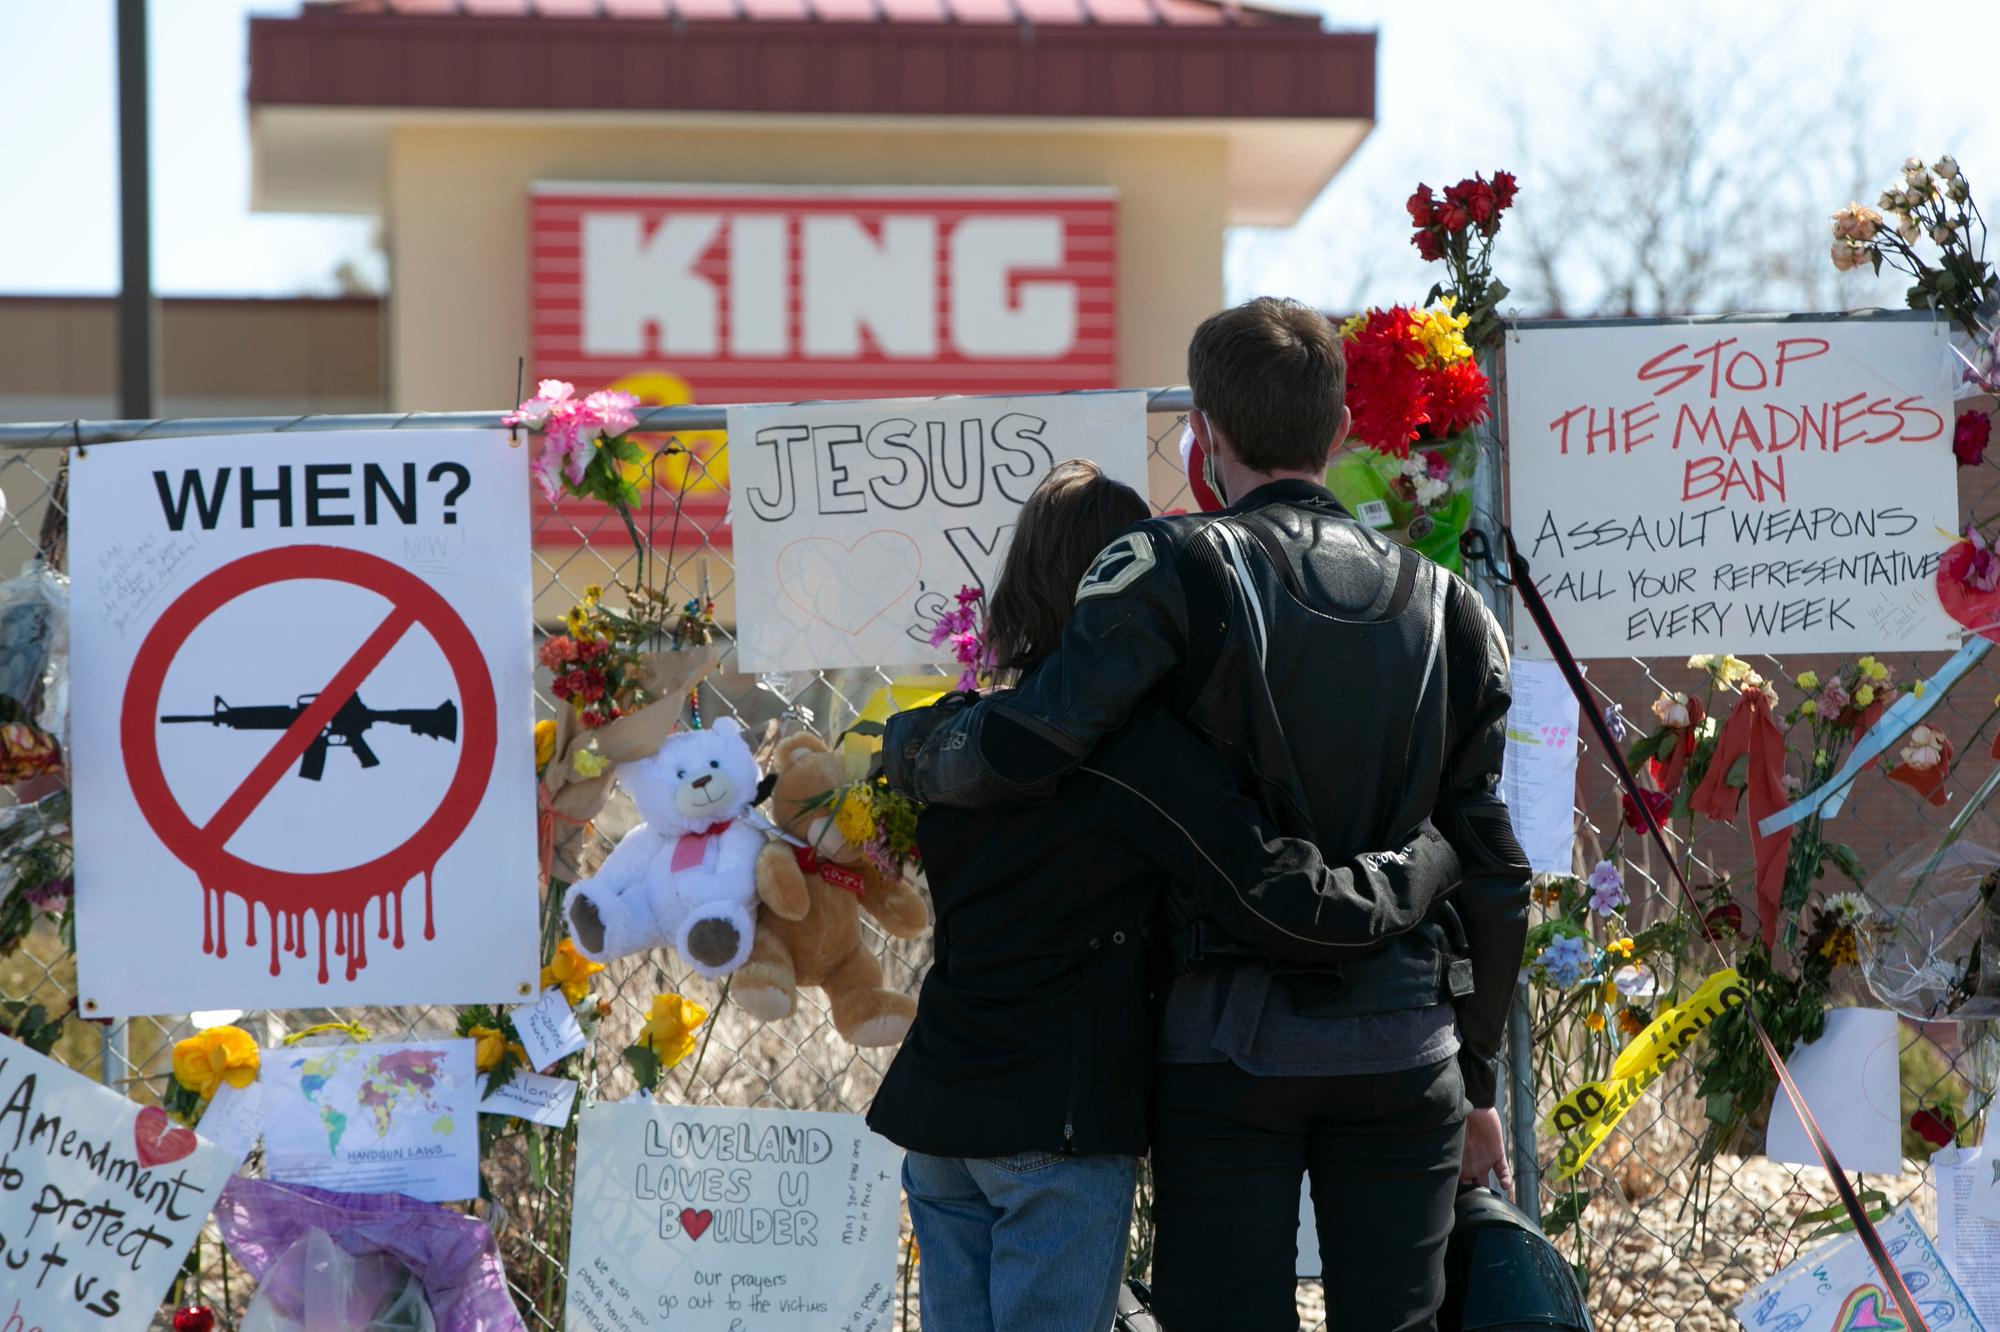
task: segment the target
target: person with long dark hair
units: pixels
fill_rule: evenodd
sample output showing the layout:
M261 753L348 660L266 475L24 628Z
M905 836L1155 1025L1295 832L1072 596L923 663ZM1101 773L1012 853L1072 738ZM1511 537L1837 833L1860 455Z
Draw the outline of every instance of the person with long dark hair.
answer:
M926 809L917 836L936 909L936 957L922 987L916 1019L869 1112L870 1127L908 1150L903 1175L918 1246L922 1323L941 1332L1102 1332L1109 1327L1124 1267L1137 1163L1147 1148L1147 1099L1155 1009L1148 997L1157 921L1166 900L1191 892L1269 902L1290 950L1306 961L1407 923L1459 880L1457 855L1427 826L1395 850L1328 866L1310 842L1282 838L1217 753L1160 706L1142 707L1040 806L1014 809ZM1086 571L1111 539L1148 516L1145 500L1086 461L1055 466L1022 508L988 611L988 637L1003 678L1030 681L1058 644Z

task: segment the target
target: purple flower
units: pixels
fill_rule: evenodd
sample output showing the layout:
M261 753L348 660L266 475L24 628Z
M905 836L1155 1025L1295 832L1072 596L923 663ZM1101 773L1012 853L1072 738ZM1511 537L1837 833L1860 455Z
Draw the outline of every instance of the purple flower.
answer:
M1630 727L1624 716L1621 705L1615 702L1605 705L1603 712L1603 719L1613 742L1621 744L1630 732Z
M1622 876L1616 865L1607 860L1598 862L1591 872L1587 881L1591 889L1590 907L1601 916L1611 916L1630 902L1623 885Z
M73 896L73 885L70 877L64 876L51 879L25 889L24 894L31 905L43 911L55 911L65 909Z

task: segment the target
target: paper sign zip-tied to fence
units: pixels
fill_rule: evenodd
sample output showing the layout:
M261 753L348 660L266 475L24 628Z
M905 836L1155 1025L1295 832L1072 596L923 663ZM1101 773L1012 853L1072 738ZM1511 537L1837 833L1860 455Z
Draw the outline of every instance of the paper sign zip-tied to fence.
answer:
M1646 829L1699 925L1703 937L1724 963L1728 962L1704 917L1699 903L1663 833L1603 715L1590 696L1579 664L1562 636L1509 527L1501 527L1512 585L1577 699L1586 720L1624 790L1644 819ZM1929 1332L1929 1326L1824 1135L1779 1052L1751 1003L1741 1008L1778 1081L1836 1189L1841 1204L1907 1326L1907 1332Z

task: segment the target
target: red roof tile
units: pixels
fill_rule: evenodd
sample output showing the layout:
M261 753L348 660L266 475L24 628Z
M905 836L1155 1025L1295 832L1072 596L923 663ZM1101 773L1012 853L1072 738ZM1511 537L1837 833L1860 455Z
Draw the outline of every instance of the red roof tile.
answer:
M1018 5L996 0L883 0L879 4L846 0L797 0L796 4L771 5L746 0L730 7L731 16L747 22L802 18L828 22L960 22L973 23L1026 20L1033 23L1102 24L1160 24L1174 26L1270 26L1319 28L1317 14L1225 0L1022 0ZM313 0L306 12L348 16L581 18L623 20L659 20L712 14L715 5L692 6L685 0Z

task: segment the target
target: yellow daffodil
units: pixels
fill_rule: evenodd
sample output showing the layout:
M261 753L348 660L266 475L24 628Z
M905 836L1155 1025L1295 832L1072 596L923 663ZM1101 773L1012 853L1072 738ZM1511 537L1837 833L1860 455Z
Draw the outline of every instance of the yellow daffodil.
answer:
M225 1081L237 1089L244 1089L257 1079L261 1056L257 1043L248 1033L235 1026L226 1025L207 1029L175 1044L172 1055L172 1067L177 1083L206 1102Z
M588 614L582 606L571 607L565 618L565 627L570 637L577 639L582 639L588 636Z
M605 970L604 965L585 958L577 952L572 941L566 937L561 942L553 959L541 969L541 986L543 990L559 986L566 1000L573 1006L581 1001L588 992L590 977Z
M1820 682L1816 672L1806 671L1796 677L1796 684L1803 691L1811 692L1818 690Z
M578 751L572 756L571 765L576 775L586 780L593 779L602 775L609 768L609 761L592 747Z
M506 1053L511 1052L525 1064L527 1056L524 1049L519 1043L507 1041L503 1032L495 1027L473 1026L466 1033L467 1038L475 1040L475 1064L477 1072L486 1073L497 1067Z
M1864 684L1855 689L1852 697L1855 705L1860 708L1866 708L1872 705L1875 700L1875 691L1872 685Z
M699 1005L672 993L657 996L653 1001L648 1019L641 1031L639 1041L657 1057L663 1070L676 1066L695 1050L696 1042L693 1033L707 1018L708 1012Z
M872 798L864 785L850 786L842 797L835 814L835 827L841 837L854 847L860 847L875 839L875 827Z
M556 723L552 720L537 721L534 729L535 745L535 765L538 774L546 768L554 756L556 737Z
M1605 1028L1606 1022L1603 1012L1598 1010L1593 1010L1585 1016L1585 1025L1591 1032L1602 1032Z
M603 588L598 585L589 585L583 591L584 604L593 606L600 602L603 595Z
M1601 987L1601 1000L1607 1004L1612 1004L1618 1001L1620 993L1615 981L1606 980Z

